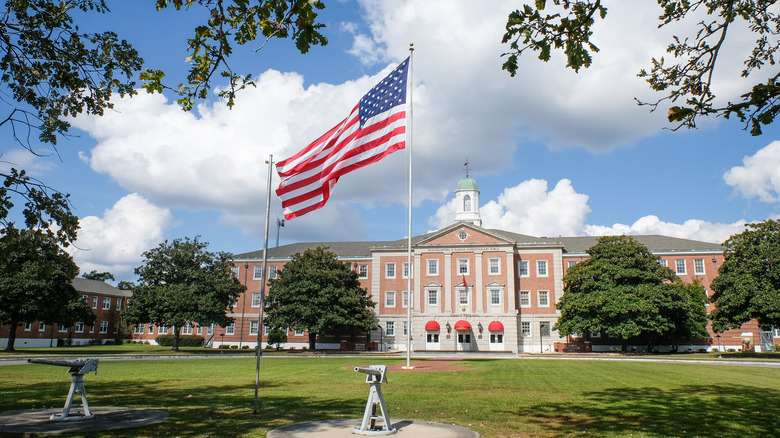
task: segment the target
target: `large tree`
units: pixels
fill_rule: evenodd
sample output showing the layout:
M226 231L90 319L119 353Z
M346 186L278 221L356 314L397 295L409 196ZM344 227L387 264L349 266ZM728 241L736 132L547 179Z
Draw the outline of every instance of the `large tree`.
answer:
M670 102L668 120L680 127L695 128L697 116L719 115L725 117L736 116L754 136L761 134L761 126L771 124L779 111L780 75L775 64L775 55L780 46L780 17L773 0L657 0L659 8L659 28L679 22L690 22L697 27L693 35L675 35L667 47L668 59L661 54L651 60L649 70L640 70L639 76L645 78L652 90L662 93L658 101L638 102L655 110L661 102ZM539 60L548 61L554 50L560 50L565 54L568 67L576 71L590 66L593 61L593 54L599 51L593 38L596 21L607 16L606 0L537 0L531 5L527 4L509 15L503 40L509 47L503 68L513 75L517 72L519 56L527 51L538 52ZM743 46L744 66L741 77L758 76L751 88L744 89L740 94L741 101L730 102L722 106L716 105L716 93L712 86L712 78L718 66L719 56L731 30L747 27L755 36L755 44Z
M563 279L565 284L564 295L556 306L562 313L555 328L562 334L602 332L620 340L624 351L630 338L642 336L647 340L650 349L662 339L669 339L674 346L679 338L705 336L706 313L705 306L706 297L700 285L685 285L670 268L658 264L658 259L645 246L628 236L606 236L598 239L598 243L588 250L589 258L571 267Z
M267 314L264 323L273 328L289 327L297 330L308 331L310 349L315 349L316 336L336 330L359 330L366 334L375 328L375 320L371 310L376 305L367 295L367 291L359 285L357 273L351 269L349 264L339 261L334 253L323 247L318 247L294 255L279 273L277 278L269 280L270 289L267 297L265 310Z
M761 327L767 329L772 326L780 328L780 220L767 220L762 222L748 224L746 230L739 234L734 235L724 242L725 249L725 259L718 271L718 275L710 286L715 292L711 298L716 307L711 314L714 329L719 332L731 328L736 328L755 318Z
M130 324L151 323L172 328L174 336L173 350L178 350L181 329L186 323L229 325L234 320L226 314L245 287L232 274L233 260L231 254L223 252L215 253L205 251L209 243L200 241L195 237L162 242L158 247L145 252L142 266L135 269L139 282L133 289L133 296L122 314L124 320Z
M101 115L112 106L111 98L114 94L133 96L136 92L136 81L139 77L148 92L169 90L179 95L179 102L185 110L192 109L195 99L205 99L219 77L229 82L219 93L231 107L237 91L253 83L250 76L236 73L228 62L235 48L256 42L258 51L272 38L291 38L300 52L306 52L312 45L326 44L328 40L318 31L324 26L316 22L316 10L325 7L318 0L156 0L156 8L161 9L171 6L202 18L203 22L194 28L192 38L188 39L187 58L191 66L187 78L170 84L161 70L144 66L142 56L129 44L113 31L83 32L77 22L88 14L110 14L105 0L6 0L0 8L0 95L0 127L6 128L11 141L15 141L35 155L57 154L57 138L68 135L71 118L82 114ZM0 171L0 227L12 225L15 217L23 217L27 228L41 228L58 237L63 244L76 239L78 220L70 211L68 196L27 175L23 169L13 166L9 171ZM25 204L19 213L12 214L14 204ZM155 7L139 2L138 7Z
M18 327L25 323L41 322L62 325L68 327L79 321L91 326L95 321L95 315L82 299L71 283L80 270L69 255L62 250L55 239L48 234L39 230L19 230L13 227L8 227L4 231L0 240L0 323L9 325L10 330L6 350L13 350Z

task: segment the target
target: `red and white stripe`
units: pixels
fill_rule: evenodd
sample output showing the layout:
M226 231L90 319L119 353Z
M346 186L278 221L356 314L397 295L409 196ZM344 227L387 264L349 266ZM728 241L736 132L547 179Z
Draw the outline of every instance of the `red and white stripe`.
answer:
M350 115L329 131L293 156L277 163L277 171L282 180L276 192L282 201L285 219L289 220L320 208L326 203L335 184L342 175L380 160L391 153L404 148L406 136L406 105L399 105L366 120L363 129L359 128L359 103L353 109Z

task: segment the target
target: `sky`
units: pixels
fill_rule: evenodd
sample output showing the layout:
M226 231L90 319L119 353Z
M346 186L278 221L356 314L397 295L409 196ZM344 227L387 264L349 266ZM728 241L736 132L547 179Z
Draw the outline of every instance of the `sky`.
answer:
M269 158L278 161L294 154L344 118L360 97L409 54L409 43L414 43L412 140L413 180L412 233L417 235L444 227L455 220L454 189L465 173L464 162L479 186L482 226L540 237L619 234L660 234L718 243L743 230L745 223L780 217L780 125L767 127L762 136L752 137L738 120L700 119L696 130L670 130L664 106L652 113L634 101L658 99L637 73L664 54L672 34L692 31L689 23L658 30L656 1L610 0L607 20L596 22L594 40L599 49L590 68L576 73L567 68L560 52L545 64L532 53L522 56L515 78L500 69L507 46L500 44L508 13L523 5L519 1L415 0L329 0L320 15L329 44L301 55L290 40L274 40L257 52L260 43L236 48L230 64L237 72L253 74L257 86L241 92L232 110L214 93L191 112L182 112L171 95L140 93L129 99L114 98L115 109L100 117L81 116L72 120L74 137L59 141L58 153L36 158L7 140L1 157L70 196L81 226L77 242L68 249L83 272L108 270L119 280L134 280L133 269L143 263L142 253L168 239L199 236L213 250L238 254L262 248ZM341 178L324 208L276 226L282 216L280 201L272 192L269 247L297 242L400 239L407 236L408 155L405 150ZM136 46L149 68L163 68L175 84L187 75L186 44L200 12L155 11L153 0L135 1L110 0L108 16L85 15L79 22L84 30L112 30ZM713 85L721 103L736 99L754 82L776 74L776 69L768 68L747 79L738 77L753 42L747 30L733 27L720 58ZM272 189L279 184L279 176L272 172Z

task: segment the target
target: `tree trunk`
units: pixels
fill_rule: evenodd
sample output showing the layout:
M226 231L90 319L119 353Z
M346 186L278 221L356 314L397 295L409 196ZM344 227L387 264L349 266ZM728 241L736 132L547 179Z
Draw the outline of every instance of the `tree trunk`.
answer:
M177 352L179 351L179 347L180 333L181 329L179 327L175 326L173 328L173 336L174 334L172 345L172 350Z
M317 334L315 333L309 332L309 349L313 351L314 350L316 349L316 338Z
M15 351L14 347L17 331L19 324L17 320L11 319L9 323L9 331L7 347L6 346L5 351Z

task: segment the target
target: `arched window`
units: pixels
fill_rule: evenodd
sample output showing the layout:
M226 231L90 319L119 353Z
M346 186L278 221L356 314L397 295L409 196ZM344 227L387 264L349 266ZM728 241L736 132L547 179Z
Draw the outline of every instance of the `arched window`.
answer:
M470 212L471 210L471 199L469 195L465 195L463 201L463 210L467 212Z

